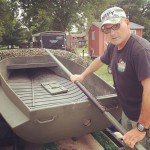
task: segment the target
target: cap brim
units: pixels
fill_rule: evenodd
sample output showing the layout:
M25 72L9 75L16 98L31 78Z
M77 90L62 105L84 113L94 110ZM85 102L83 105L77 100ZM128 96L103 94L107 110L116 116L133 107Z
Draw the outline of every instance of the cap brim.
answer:
M111 18L102 22L102 26L106 24L116 24L120 22L122 18Z

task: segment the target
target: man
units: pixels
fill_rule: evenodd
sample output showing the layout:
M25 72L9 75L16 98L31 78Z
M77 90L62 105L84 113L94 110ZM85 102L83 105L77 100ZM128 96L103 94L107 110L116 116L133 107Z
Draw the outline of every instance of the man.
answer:
M150 43L146 40L136 35L132 35L130 31L130 23L123 9L118 7L114 7L108 9L102 13L101 18L102 24L101 29L106 35L108 39L110 44L108 45L107 49L103 55L95 59L90 65L82 74L78 75L72 75L71 78L72 81L78 80L79 81L83 81L85 77L86 77L100 68L104 63L110 66L112 73L114 82L114 86L116 90L117 95L123 109L123 113L122 124L128 131L123 137L124 142L132 149L136 143L142 140L146 149L150 149L150 144L148 147L148 142L150 139L147 135L150 124Z

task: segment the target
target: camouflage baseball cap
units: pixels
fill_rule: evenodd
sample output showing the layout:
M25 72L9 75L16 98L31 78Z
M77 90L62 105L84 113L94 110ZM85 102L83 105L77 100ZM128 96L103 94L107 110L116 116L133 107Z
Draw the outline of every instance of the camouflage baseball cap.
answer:
M115 24L119 23L122 18L126 18L126 16L125 12L122 8L118 7L114 7L110 8L104 11L101 15L102 26L105 24Z

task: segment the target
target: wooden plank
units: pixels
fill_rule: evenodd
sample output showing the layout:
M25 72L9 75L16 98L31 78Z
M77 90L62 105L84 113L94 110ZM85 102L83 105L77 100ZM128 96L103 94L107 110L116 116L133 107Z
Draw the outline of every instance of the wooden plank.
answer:
M7 66L7 69L10 69L8 70L13 69L20 69L31 68L35 68L48 67L54 67L58 66L57 63L53 62L49 62L51 63L36 63L22 64L11 64Z

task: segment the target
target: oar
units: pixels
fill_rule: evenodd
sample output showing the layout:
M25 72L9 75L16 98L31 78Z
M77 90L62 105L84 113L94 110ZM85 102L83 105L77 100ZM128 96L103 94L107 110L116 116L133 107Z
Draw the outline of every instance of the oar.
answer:
M84 93L93 103L101 112L102 113L103 113L106 118L115 126L117 130L123 134L125 134L127 132L123 127L110 113L105 110L105 109L97 100L82 84L78 81L75 81L75 83ZM57 58L48 50L46 48L47 53L52 57L62 70L70 77L72 74ZM138 150L146 150L140 143L136 143L135 148Z

